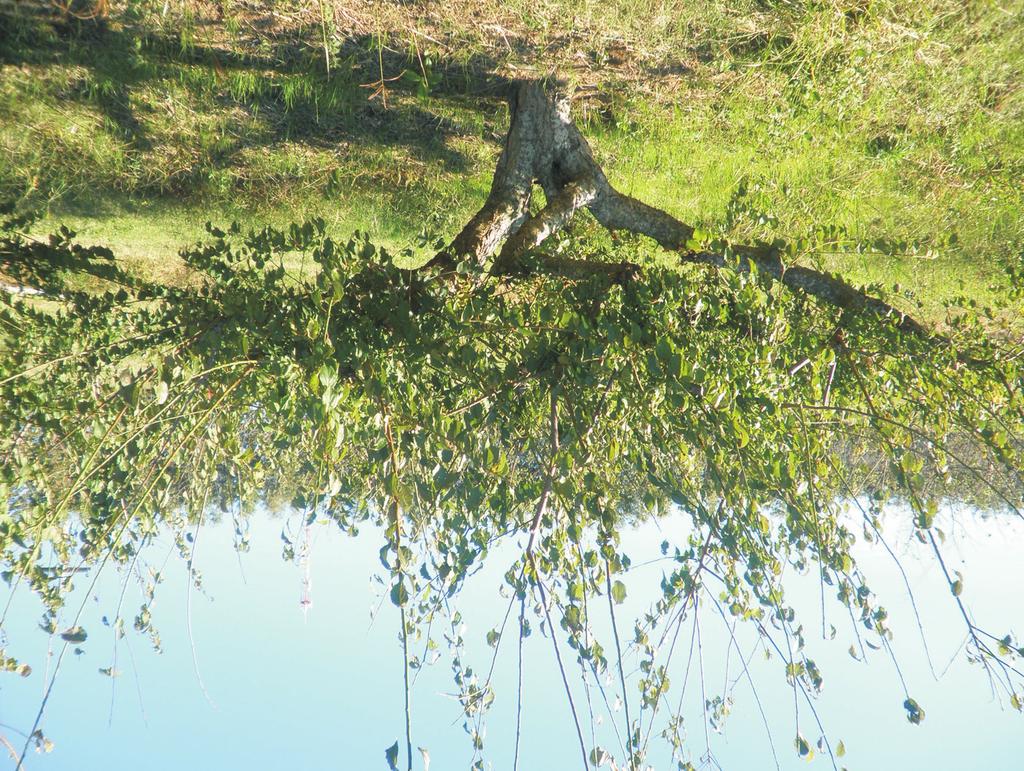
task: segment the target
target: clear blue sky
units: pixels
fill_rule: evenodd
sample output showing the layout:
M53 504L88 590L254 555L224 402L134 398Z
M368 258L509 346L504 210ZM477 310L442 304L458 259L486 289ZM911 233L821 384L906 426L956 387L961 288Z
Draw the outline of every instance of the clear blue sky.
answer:
M206 700L195 674L187 632L185 565L176 555L167 561L153 613L165 650L159 655L129 625L141 602L138 587L130 584L123 607L130 631L119 647L111 723L111 680L96 671L112 663L113 634L100 617L113 617L123 577L110 570L86 602L84 654L66 657L42 726L56 746L50 755L31 755L26 768L42 771L180 770L385 769L384 750L403 735L401 665L396 609L386 599L372 627L369 613L380 602L379 534L368 528L354 540L325 527L315 527L311 563L313 606L305 621L299 606L303 571L280 558L282 520L256 516L252 528L252 551L238 558L232 549L230 522L202 529L197 558L205 589L192 595L192 628L199 669L212 704ZM879 650L866 666L848 657L852 630L838 603L828 602L828 622L840 629L834 642L821 641L817 582L812 575L794 581L812 655L825 675L825 690L817 705L830 737L848 748L839 765L870 771L1014 770L1023 767L1024 716L993 704L982 670L958 658L940 682L932 679L899 575L882 549L868 547L859 559L895 619L895 650L909 689L928 714L921 727L907 724L893 662ZM965 596L982 623L1024 634L1024 595L1020 588L1024 535L1020 523L961 516L948 547L952 563L966 574ZM521 769L532 771L580 767L579 752L549 640L535 633L526 644L525 715ZM447 651L439 662L421 673L413 691L413 744L429 749L432 771L468 768L471 750L455 700ZM45 684L47 636L35 626L41 611L34 597L20 590L9 619L8 650L33 665L31 678L0 678L0 722L23 730L30 726ZM963 636L954 605L932 561L915 557L914 542L893 532L918 598L935 667L944 670ZM497 592L514 552L510 544L491 553L486 568L471 579L458 602L466 622L467 658L483 676L491 659L484 635L501 621L507 602ZM775 768L762 720L744 677L734 689L736 703L722 733L710 733L711 749L724 770L741 771ZM784 769L808 768L793 752L793 698L781 675L781 662L755 655L749 665ZM495 680L498 698L487 720L486 755L496 769L511 769L515 699L515 638L511 631L501 649ZM701 635L708 699L723 692L727 638L722 620L711 611L702 616ZM662 539L683 543L686 519L648 525L624 538L636 564L658 556ZM620 621L655 599L663 563L632 570ZM695 657L685 704L694 764L705 751ZM673 681L681 683L691 628L687 624L672 666ZM167 539L147 551L148 567L160 568L171 546ZM813 742L820 735L805 704L800 704L801 731ZM607 715L595 728L599 745L614 746ZM576 689L590 745L590 721L582 688ZM737 655L730 656L729 682L742 673ZM755 637L740 628L742 650L750 651ZM662 752L651 759L658 770L671 768ZM605 714L597 689L591 689L595 713ZM818 757L809 767L830 769L827 758Z

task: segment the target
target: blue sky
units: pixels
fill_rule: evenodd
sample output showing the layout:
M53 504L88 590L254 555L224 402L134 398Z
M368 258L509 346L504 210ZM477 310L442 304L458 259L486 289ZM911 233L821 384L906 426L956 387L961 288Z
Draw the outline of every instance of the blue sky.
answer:
M385 769L384 750L403 734L401 653L396 612L375 580L381 536L368 527L354 540L326 526L314 526L310 565L313 605L305 619L299 605L304 572L280 558L282 520L257 515L252 523L252 552L236 557L230 523L203 527L195 563L203 575L203 591L191 594L191 628L202 687L196 674L188 632L184 562L169 554L170 540L155 544L144 554L149 567L165 566L152 613L164 650L155 654L146 637L131 630L117 648L118 677L112 681L96 671L113 663L113 634L100 617L113 617L124 576L109 570L86 601L83 625L89 633L82 655L67 654L42 726L56 746L50 755L31 755L26 768L40 771L205 769ZM1024 751L1024 716L994 704L983 671L957 657L938 683L931 675L898 571L881 548L865 547L858 557L895 621L894 651L909 689L928 714L920 727L907 723L895 667L884 651L874 652L867 666L846 653L854 634L838 603L827 602L828 623L839 628L835 641L821 641L818 584L813 576L793 576L790 590L807 627L809 651L825 675L825 690L815 705L833 743L842 740L848 752L839 764L872 771L1021 768ZM694 655L684 709L695 764L706 751L698 670L702 663L709 700L735 680L735 705L722 733L709 732L711 751L727 771L776 768L763 722L735 651L725 661L730 639L720 617L708 609L700 618L702 662ZM980 623L1024 633L1024 603L1018 570L1024 563L1024 532L1018 522L961 515L958 526L949 524L948 559L966 575L964 595ZM549 640L535 632L526 645L521 769L579 768L579 750ZM439 663L422 671L413 688L413 743L430 751L432 771L468 768L471 749L453 693L449 654L443 650ZM23 589L16 595L8 626L8 650L32 665L33 676L0 678L0 723L23 730L30 726L46 682L48 637L36 627L41 608ZM944 670L964 637L957 612L933 560L919 558L905 528L892 535L916 593L935 668ZM490 553L485 569L472 577L458 601L465 622L466 660L483 674L491 661L485 633L500 622L508 603L499 593L502 575L516 553L511 543ZM807 768L793 751L794 697L782 678L780 661L757 654L748 663L783 769ZM515 700L515 639L510 631L500 651L494 679L498 697L486 721L486 757L495 769L511 769ZM685 516L627 533L624 541L636 564L658 557L660 541L684 542ZM644 610L657 595L663 562L634 569L625 579L629 592L618 622ZM588 745L614 746L615 738L598 690L591 687L590 700L603 722L592 727L578 675L574 680ZM692 627L687 624L672 666L673 681L681 684ZM820 734L805 703L799 703L801 732L813 743ZM122 613L131 621L142 600L138 587L130 581ZM741 627L737 634L743 652L752 650L754 635ZM650 759L657 770L671 768L663 752ZM809 766L830 769L828 758L818 757ZM617 689L614 681L605 684L610 700ZM563 642L563 658L574 662Z

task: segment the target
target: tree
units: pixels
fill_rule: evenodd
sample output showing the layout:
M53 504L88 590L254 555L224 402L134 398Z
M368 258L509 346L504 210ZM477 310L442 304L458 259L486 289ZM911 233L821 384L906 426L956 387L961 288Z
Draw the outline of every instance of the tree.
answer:
M53 619L81 566L130 563L161 528L179 533L220 504L290 498L292 507L354 532L368 519L387 528L381 558L391 576L390 598L399 609L406 672L410 645L497 539L519 538L523 551L506 575L522 643L532 618L549 630L574 715L564 658L570 649L593 673L615 673L624 709L618 768L642 768L656 720L672 743L669 664L661 659L655 635L707 602L756 627L785 665L785 677L811 701L823 676L803 652L803 631L779 580L784 564L810 564L855 620L884 642L888 621L849 551L857 536L840 515L846 506L861 506L866 527L879 534L885 502L897 496L911 508L918 537L933 550L963 616L970 654L1018 709L1021 705L1020 640L974 621L960 599L961 578L947 568L933 518L944 496L967 496L1021 516L1024 395L1019 347L988 331L968 301L952 308L941 336L876 294L792 262L797 248L783 243L737 246L720 242L613 190L552 88L528 81L513 88L511 125L487 202L455 238L415 265L413 254L391 255L359 234L342 244L318 221L246 233L209 226L211 240L182 254L196 278L181 288L146 284L113 270L110 253L76 247L68 230L41 244L20 234L21 222L8 217L0 250L8 263L84 265L121 285L103 294L79 292L42 270L51 307L4 296L1 312L0 405L3 506L0 529L5 581L37 591ZM665 546L676 562L659 601L647 616L622 625L614 616L629 558L618 542L623 522L672 510L693 518L690 542ZM483 747L478 721L495 696L489 680L471 676L454 650L453 668L481 768ZM558 238L586 208L603 227L653 238L664 252L639 239ZM632 630L644 676L627 682L620 632ZM603 645L591 634L589 614L608 606L615 638ZM285 259L297 252L319 266L306 281L288 273ZM612 759L578 735L582 764ZM925 715L908 692L904 706L912 723ZM407 697L405 755L411 769L412 739ZM534 182L544 191L544 206L530 208ZM810 743L798 735L797 752L810 754ZM145 612L135 626L151 628Z

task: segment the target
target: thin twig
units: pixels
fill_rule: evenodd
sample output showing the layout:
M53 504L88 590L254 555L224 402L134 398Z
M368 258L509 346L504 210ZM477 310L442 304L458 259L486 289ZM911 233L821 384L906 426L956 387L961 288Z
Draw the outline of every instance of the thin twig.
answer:
M605 562L606 584L606 591L613 633L616 647L617 665L620 681L626 726L626 751L629 758L629 769L635 769L635 762L633 753L632 724L630 716L627 691L624 670L620 637L618 631L612 594L611 573L610 563L606 558Z
M574 701L572 696L565 669L563 665L557 640L557 633L553 624L548 606L546 591L543 583L537 570L534 556L531 552L529 559L536 583L541 596L541 603L546 619L559 670L572 715L579 743L584 771L588 770L588 760L583 735Z

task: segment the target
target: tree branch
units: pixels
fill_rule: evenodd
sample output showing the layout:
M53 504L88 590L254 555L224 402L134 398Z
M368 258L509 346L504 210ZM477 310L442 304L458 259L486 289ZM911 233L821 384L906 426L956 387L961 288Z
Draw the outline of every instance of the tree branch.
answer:
M526 220L517 233L509 237L496 260L491 272L496 275L513 272L519 267L519 259L523 253L540 245L551 235L563 229L571 220L578 210L592 203L598 195L598 185L595 179L592 178L569 183L554 196L541 211Z

